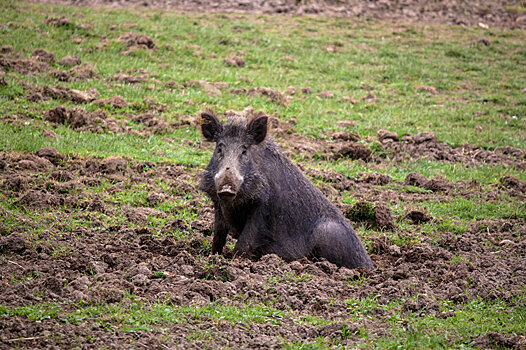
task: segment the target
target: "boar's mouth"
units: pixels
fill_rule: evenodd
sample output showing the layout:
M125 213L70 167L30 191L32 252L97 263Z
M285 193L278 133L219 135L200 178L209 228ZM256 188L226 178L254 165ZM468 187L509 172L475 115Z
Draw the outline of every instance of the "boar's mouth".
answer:
M218 196L224 199L233 199L236 195L237 194L230 184L225 184L218 190L217 194L220 195Z

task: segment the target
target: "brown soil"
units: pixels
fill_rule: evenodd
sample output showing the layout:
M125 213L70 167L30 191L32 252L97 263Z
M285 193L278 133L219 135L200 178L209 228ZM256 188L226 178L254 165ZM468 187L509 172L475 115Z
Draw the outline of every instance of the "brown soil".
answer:
M29 74L36 74L44 72L49 70L51 68L47 62L39 60L35 56L28 58L24 58L24 56L18 53L7 50L7 52L0 54L0 67L3 71L7 72L11 71L26 75Z
M131 0L126 2L114 0L85 0L81 3L86 6L93 5L116 7L125 7L175 9L186 11L217 13L287 14L311 16L315 15L360 18L370 18L402 22L436 22L463 25L480 25L501 26L513 28L526 28L526 12L517 1L510 0L487 1L479 0L460 1L456 0L434 1L413 0L397 1L363 1L357 0L335 1L330 0L310 1L282 0L252 1L226 0L217 1L183 0L166 1L162 0ZM57 25L71 25L71 21L63 18L47 19L48 24ZM71 0L37 0L37 2L49 2L65 4L71 4ZM334 52L338 48L332 46L327 46L327 50Z
M396 133L380 130L378 133L378 139L392 161L398 162L411 159L426 158L434 160L462 163L468 165L491 164L500 164L508 166L512 166L518 169L526 169L526 150L507 146L498 148L494 150L487 150L477 146L467 144L454 148L443 142L438 141L434 134L428 132L420 133L414 136L408 135L404 135L398 142Z
M269 101L279 104L283 106L288 106L288 100L286 96L282 92L266 87L255 87L257 88L244 89L244 88L240 89L234 88L229 89L229 92L233 94L239 94L251 96L259 96L268 97Z
M129 333L90 325L86 320L76 324L52 318L35 323L24 317L10 317L3 320L0 345L10 347L12 339L31 338L23 346L38 348L64 345L63 341L51 334L66 333L78 345L125 347L140 341L140 347L172 347L190 344L186 336L205 328L214 333L214 338L203 340L200 346L279 346L278 337L302 342L313 341L319 336L338 337L344 328L352 334L342 340L342 345L351 345L362 339L356 335L364 326L372 336L385 335L382 317L358 324L347 321L348 306L344 299L378 296L378 302L385 303L396 300L407 300L398 311L372 310L380 316L386 312L419 312L443 317L436 300L449 299L460 303L475 298L513 301L526 283L526 240L526 222L521 219L475 221L466 233L458 236L448 232L437 232L432 236L422 235L418 242L397 246L386 233L400 230L384 203L402 196L405 201L414 203L424 198L448 199L449 188L464 189L478 196L478 191L459 183L450 183L446 192L418 193L400 191L406 185L374 174L351 181L340 174L306 168L309 178L323 180L338 206L345 211L348 207L340 202L341 189L349 191L352 197L373 200L375 205L359 204L367 211L372 208L374 222L379 231L369 249L376 271L348 270L324 261L301 260L288 263L273 255L264 256L259 262L233 256L228 246L223 257L209 255L213 215L210 206L202 204L203 198L195 188L198 174L194 170L172 165L134 162L121 158L95 159L62 154L48 147L33 154L0 153L0 191L6 197L15 199L14 205L37 211L45 210L57 216L57 225L28 238L24 227L38 225L29 217L2 209L0 217L18 222L13 229L0 235L0 250L5 258L0 266L0 303L11 307L49 302L62 303L64 311L74 312L74 302L98 302L127 305L126 295L131 292L146 306L151 303L166 302L177 305L206 305L212 302L236 306L269 304L296 317L315 315L336 322L326 327L298 323L287 317L280 319L281 327L274 327L272 321L239 325L212 319L186 319L182 324L171 324L169 329ZM92 189L104 179L113 184L105 190L111 193L125 190L125 182L144 183L150 192L144 205L122 207L130 224L101 228L80 227L72 232L60 229L60 222L81 207L88 223L95 213L115 214L118 209L114 203L101 200ZM152 207L161 202L192 194L193 201L189 208L197 213L197 219L191 223L191 236L179 242L169 234L187 225L181 221L168 222L159 237L146 229L132 229L132 223L140 224L152 217L161 218L166 214ZM474 339L480 347L522 344L523 338L491 334ZM403 218L416 225L433 219L426 213L411 209ZM414 173L405 182L425 186L431 180ZM496 190L505 192L521 183L505 178ZM53 118L68 118L69 111L59 108ZM398 192L377 187L387 183L400 187ZM168 192L157 184L162 183L173 189ZM355 226L363 224L363 220L353 218ZM13 282L12 275L25 282ZM162 332L168 332L171 337L161 337ZM412 235L411 231L403 230L403 235Z

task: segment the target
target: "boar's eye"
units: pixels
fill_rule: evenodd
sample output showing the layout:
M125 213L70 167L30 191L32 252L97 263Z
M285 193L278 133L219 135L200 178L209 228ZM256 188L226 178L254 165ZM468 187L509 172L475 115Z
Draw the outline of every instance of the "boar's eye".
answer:
M244 145L243 145L241 149L241 154L242 156L246 156L247 154L248 147Z
M223 155L223 146L222 144L218 144L216 148L216 151L219 157L222 157Z

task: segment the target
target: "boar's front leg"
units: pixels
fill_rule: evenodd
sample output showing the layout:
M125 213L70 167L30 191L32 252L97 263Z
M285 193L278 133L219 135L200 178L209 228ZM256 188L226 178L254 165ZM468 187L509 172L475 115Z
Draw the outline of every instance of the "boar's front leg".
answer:
M211 254L221 254L224 246L226 242L227 235L229 231L229 228L227 223L221 212L221 209L216 206L215 209L214 235L212 245L212 249Z
M273 240L271 231L267 226L267 224L272 221L266 216L261 213L266 210L259 208L247 218L242 231L237 240L234 250L234 254L254 259L259 259L262 255L272 253L278 253L274 251L269 251L269 249L272 245Z

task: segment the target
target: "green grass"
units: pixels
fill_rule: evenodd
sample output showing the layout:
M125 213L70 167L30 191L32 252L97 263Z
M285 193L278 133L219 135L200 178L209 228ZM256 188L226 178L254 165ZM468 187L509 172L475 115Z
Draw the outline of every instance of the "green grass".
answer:
M373 338L364 328L343 330L342 337L355 336L363 340L356 344L362 347L414 349L412 348L472 348L473 340L480 335L495 332L507 334L519 334L523 332L526 319L526 309L520 300L516 300L517 307L511 308L504 302L498 300L490 302L476 299L460 306L445 300L439 302L439 309L432 312L425 310L417 312L407 311L401 312L404 300L392 301L387 304L381 304L374 298L347 299L349 321L357 325L362 324L364 319L376 319L375 310L383 310L388 316L384 318L386 337ZM38 322L48 319L60 320L75 325L88 322L93 326L116 331L132 332L140 330L150 331L191 321L198 325L211 319L220 322L227 322L234 328L240 328L251 323L281 325L282 319L287 318L298 324L310 324L319 327L332 323L319 317L300 317L262 305L238 307L213 303L200 307L180 307L165 303L159 303L147 305L134 300L134 296L128 296L131 303L111 304L43 304L10 308L5 306L0 306L0 317L13 316L22 316ZM301 344L289 339L286 343L286 349L322 348L338 344L338 339L320 337L313 343ZM188 338L203 339L203 333L189 331ZM441 313L448 313L448 317L436 317ZM205 331L211 336L213 329Z
M390 318L388 322L392 328L390 336L374 340L378 348L395 349L407 349L450 348L472 348L474 344L473 340L477 337L492 332L507 334L519 334L524 332L524 322L526 322L526 308L522 305L510 309L506 303L500 301L490 302L475 299L459 308L453 306L453 315L444 319L435 316L410 312L400 317L396 315Z
M276 30L277 19L268 16L264 21L254 21L251 16L236 16L235 20L215 15L199 15L185 16L171 12L158 13L100 9L96 13L84 8L52 7L55 15L62 14L74 19L74 28L45 26L42 21L48 16L43 5L22 5L9 3L4 6L5 25L0 33L2 43L12 45L16 51L46 48L60 58L67 55L79 55L84 61L94 64L102 78L107 78L122 70L139 67L148 71L158 82L146 82L135 85L106 84L98 79L63 84L80 90L94 87L105 97L120 95L130 102L141 103L146 96L168 106L164 115L170 119L175 114L194 114L205 106L220 111L245 108L248 104L287 119L294 115L298 116L297 133L318 137L323 132L336 129L335 120L352 120L356 122L355 131L365 136L374 135L376 128L387 128L402 134L433 130L441 140L453 145L460 145L466 142L492 148L502 145L524 147L524 126L525 98L521 91L525 75L519 64L526 59L520 43L524 40L524 32L493 29L488 33L479 27L467 29L440 25L411 25L397 26L394 34L379 23L340 19L336 30L333 20L320 18L316 23L306 23L300 18L292 18ZM224 81L235 87L248 87L240 77L248 77L261 85L283 90L290 85L298 87L311 86L315 93L292 101L288 107L279 106L261 97L246 97L223 92L222 97L209 96L199 88L162 89L163 83L169 80L180 82L192 80ZM150 35L158 47L158 51L139 50L133 56L119 55L124 46L115 39L129 30ZM15 106L8 97L14 93L9 87L2 87L1 111L23 112L27 109L42 109L58 102L50 101L41 106L24 102L24 95L19 95ZM373 86L378 99L374 103L360 102L354 106L340 101L341 97L349 95L358 100L368 92L359 89L362 82ZM222 60L240 50L245 51L246 68L226 67ZM46 74L28 79L39 84L57 84L57 79ZM487 34L493 41L492 46L470 45L473 40ZM419 85L432 85L441 93L434 95L416 90ZM325 89L335 93L334 99L320 100L314 96ZM327 52L323 47L332 42L341 43L337 53ZM70 35L82 38L84 42L76 44L67 39ZM316 29L316 37L304 36L307 28ZM237 33L231 30L242 26L251 30ZM80 24L91 24L92 30L79 29ZM295 62L279 61L283 56L291 56ZM110 23L119 25L115 31L107 31ZM132 18L137 27L131 29L126 23ZM71 17L73 11L83 13L83 18ZM104 38L109 40L109 45L97 48ZM483 132L475 133L472 129L479 124ZM191 45L201 46L197 55ZM15 11L20 7L32 15ZM184 104L191 99L196 105ZM34 30L39 30L42 34L35 36ZM494 76L500 76L495 84Z

